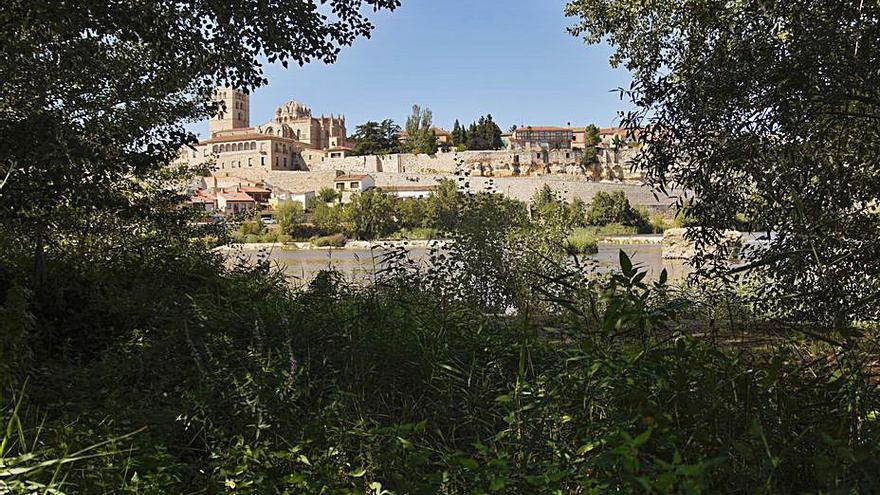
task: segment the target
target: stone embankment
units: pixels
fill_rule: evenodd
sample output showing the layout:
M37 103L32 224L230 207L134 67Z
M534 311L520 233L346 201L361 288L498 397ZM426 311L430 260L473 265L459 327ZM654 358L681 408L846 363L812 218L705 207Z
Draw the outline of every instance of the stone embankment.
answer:
M682 228L665 229L662 240L662 259L688 260L693 258L697 253L695 243L685 236L687 229ZM746 239L745 233L729 230L724 232L721 244L728 248L728 254L732 257L736 257L739 253ZM709 246L706 250L709 254L717 252L717 247L713 246Z

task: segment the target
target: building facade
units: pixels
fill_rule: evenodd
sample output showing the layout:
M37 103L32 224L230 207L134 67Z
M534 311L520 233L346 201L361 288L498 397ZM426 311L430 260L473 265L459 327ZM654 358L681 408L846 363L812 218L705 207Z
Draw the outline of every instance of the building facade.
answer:
M218 113L209 120L209 138L198 143L195 148L182 150L179 160L191 166L198 166L213 162L214 174L228 175L249 169L258 169L268 171L302 170L306 167L302 152L307 149L316 154L326 155L329 150L345 149L346 143L345 117L312 117L310 108L292 100L277 108L273 120L262 125L250 126L249 94L230 88L218 88L213 96L220 105Z

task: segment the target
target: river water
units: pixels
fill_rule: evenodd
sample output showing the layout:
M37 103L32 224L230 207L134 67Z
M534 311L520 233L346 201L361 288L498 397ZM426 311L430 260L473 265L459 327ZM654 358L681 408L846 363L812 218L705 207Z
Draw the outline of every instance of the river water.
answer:
M354 282L370 280L377 271L383 269L382 258L386 251L379 247L372 250L364 249L317 249L289 250L275 249L268 252L269 260L292 278L307 281L314 277L319 271L332 268L338 271ZM682 260L662 260L661 244L636 244L600 243L598 253L581 258L595 261L598 272L607 272L619 268L619 251L622 250L628 254L634 263L648 271L648 278L656 278L665 267L671 280L682 280L691 270ZM410 247L407 253L408 257L417 263L428 264L428 249L424 247ZM253 252L245 255L252 256Z

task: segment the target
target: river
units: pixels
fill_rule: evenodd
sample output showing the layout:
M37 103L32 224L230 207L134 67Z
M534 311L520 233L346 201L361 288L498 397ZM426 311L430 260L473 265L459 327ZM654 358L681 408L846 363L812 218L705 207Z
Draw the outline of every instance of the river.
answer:
M372 278L375 273L383 267L381 260L385 251L378 247L372 250L343 248L337 249L307 249L297 250L273 249L267 252L271 262L280 268L294 280L310 280L318 272L332 267L353 281L366 281ZM619 268L619 253L621 249L629 255L633 262L648 271L648 278L656 278L665 267L671 280L682 280L691 270L682 260L662 260L661 244L655 243L650 244L600 243L596 254L582 257L596 262L598 272L605 272ZM407 252L408 258L423 265L428 262L428 249L424 247L409 247ZM244 251L245 256L252 256L253 252Z

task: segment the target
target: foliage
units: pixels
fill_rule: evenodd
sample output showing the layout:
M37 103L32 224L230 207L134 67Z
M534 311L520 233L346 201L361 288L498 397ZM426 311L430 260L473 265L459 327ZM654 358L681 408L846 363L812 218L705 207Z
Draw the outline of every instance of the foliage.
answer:
M318 192L315 199L324 203L333 203L338 201L341 197L340 192L331 187L322 187Z
M405 152L420 154L436 154L438 147L437 139L433 130L432 111L427 108L422 109L419 105L413 105L412 109L412 113L407 119L405 128L406 138L403 148Z
M431 277L404 271L367 287L348 284L338 273L326 272L293 294L280 278L259 268L239 268L192 283L192 272L162 279L166 293L150 294L148 310L165 312L150 328L95 352L95 359L71 361L55 358L36 376L27 402L41 409L43 458L55 458L65 443L74 451L96 437L114 438L131 423L151 428L124 440L125 453L84 459L65 469L64 484L79 493L190 493L194 491L252 493L370 492L378 487L391 493L573 493L731 493L829 491L869 493L877 489L878 450L877 397L854 370L874 357L876 349L856 347L841 353L766 334L774 345L713 347L709 336L692 337L677 328L679 316L702 318L699 307L712 307L719 322L730 318L714 300L684 300L660 280L652 281L623 255L620 269L600 280L576 270L543 280L541 290L554 296L554 311L504 317L486 315L467 292L448 292L450 285L434 286ZM503 197L484 195L465 196L465 210L475 214ZM51 470L33 474L34 483L51 481ZM170 304L185 286L187 304ZM725 341L741 333L734 327L718 339Z
M582 153L581 163L586 166L594 164L598 161L598 151L596 147L601 143L600 129L595 124L590 124L585 127L585 146L583 154Z
M402 228L388 237L391 240L427 240L438 239L439 232L437 229L429 227L416 227L414 228Z
M347 244L347 240L344 235L340 234L335 234L326 236L318 237L313 237L310 241L314 246L319 247L343 247Z
M391 120L387 119L379 123L380 122L369 121L356 127L355 132L349 137L355 143L353 154L358 155L380 155L400 152L400 127Z
M312 223L321 231L325 233L336 233L346 231L347 208L345 204L335 204L329 205L319 200L314 206L311 216Z
M880 192L877 156L880 152L880 74L875 69L880 58L880 45L873 42L880 34L880 6L875 2L848 2L811 0L795 3L753 1L680 5L674 2L645 3L636 1L576 0L568 4L567 13L580 19L573 32L594 44L607 39L615 50L611 63L625 65L633 74L633 84L622 94L637 107L622 122L643 147L635 165L645 171L649 181L658 188L676 186L693 192L689 213L701 227L688 233L705 252L697 261L705 273L713 271L725 256L712 256L713 246L722 242L722 231L735 224L740 213L773 235L755 256L749 270L761 288L755 300L776 317L819 322L829 331L880 318L880 280L875 275L880 269L880 218L872 208Z
M616 191L610 192L599 191L593 198L590 206L587 212L587 224L592 225L605 225L615 223L631 226L639 227L647 224L648 220L644 213L633 208L623 191Z
M192 171L172 163L183 146L195 143L195 136L185 131L183 124L208 118L219 110L210 95L217 84L248 90L266 84L260 60L305 63L314 59L333 63L342 46L350 45L356 38L369 35L373 27L362 9L365 4L377 9L395 8L398 0L336 1L330 17L316 6L297 3L233 4L183 1L171 3L149 0L133 5L88 0L50 5L23 0L4 2L0 35L0 177L8 177L0 191L0 231L30 248L39 271L48 264L48 258L78 252L81 261L100 259L107 263L137 255L147 258L182 248L192 238L214 233L210 227L196 225L198 212L177 207L185 199L179 193ZM39 272L35 291L46 274Z
M419 227L429 227L425 210L427 201L421 199L411 198L406 198L395 201L395 215L397 226L403 229L411 229Z
M465 145L467 150L495 150L503 148L503 143L501 138L502 132L499 126L494 122L491 114L480 117L479 121L473 123L467 128L461 127L456 119L457 130L454 126L452 134L453 144L457 146Z
M361 239L371 240L386 236L396 229L394 198L375 189L362 192L357 192L353 194L347 211L355 236Z
M293 233L297 225L303 222L305 217L304 210L301 203L297 201L286 201L278 204L275 210L275 219L281 232L289 235Z
M458 119L456 119L453 126L451 133L452 144L458 149L460 146L465 148L459 151L463 151L466 149L467 135L467 129L460 124Z
M598 241L595 235L588 230L581 228L576 228L567 237L563 246L567 253L579 255L594 254L598 252Z
M440 230L450 230L455 228L461 205L461 195L455 182L450 179L441 179L430 197L426 200L425 211L428 224Z

